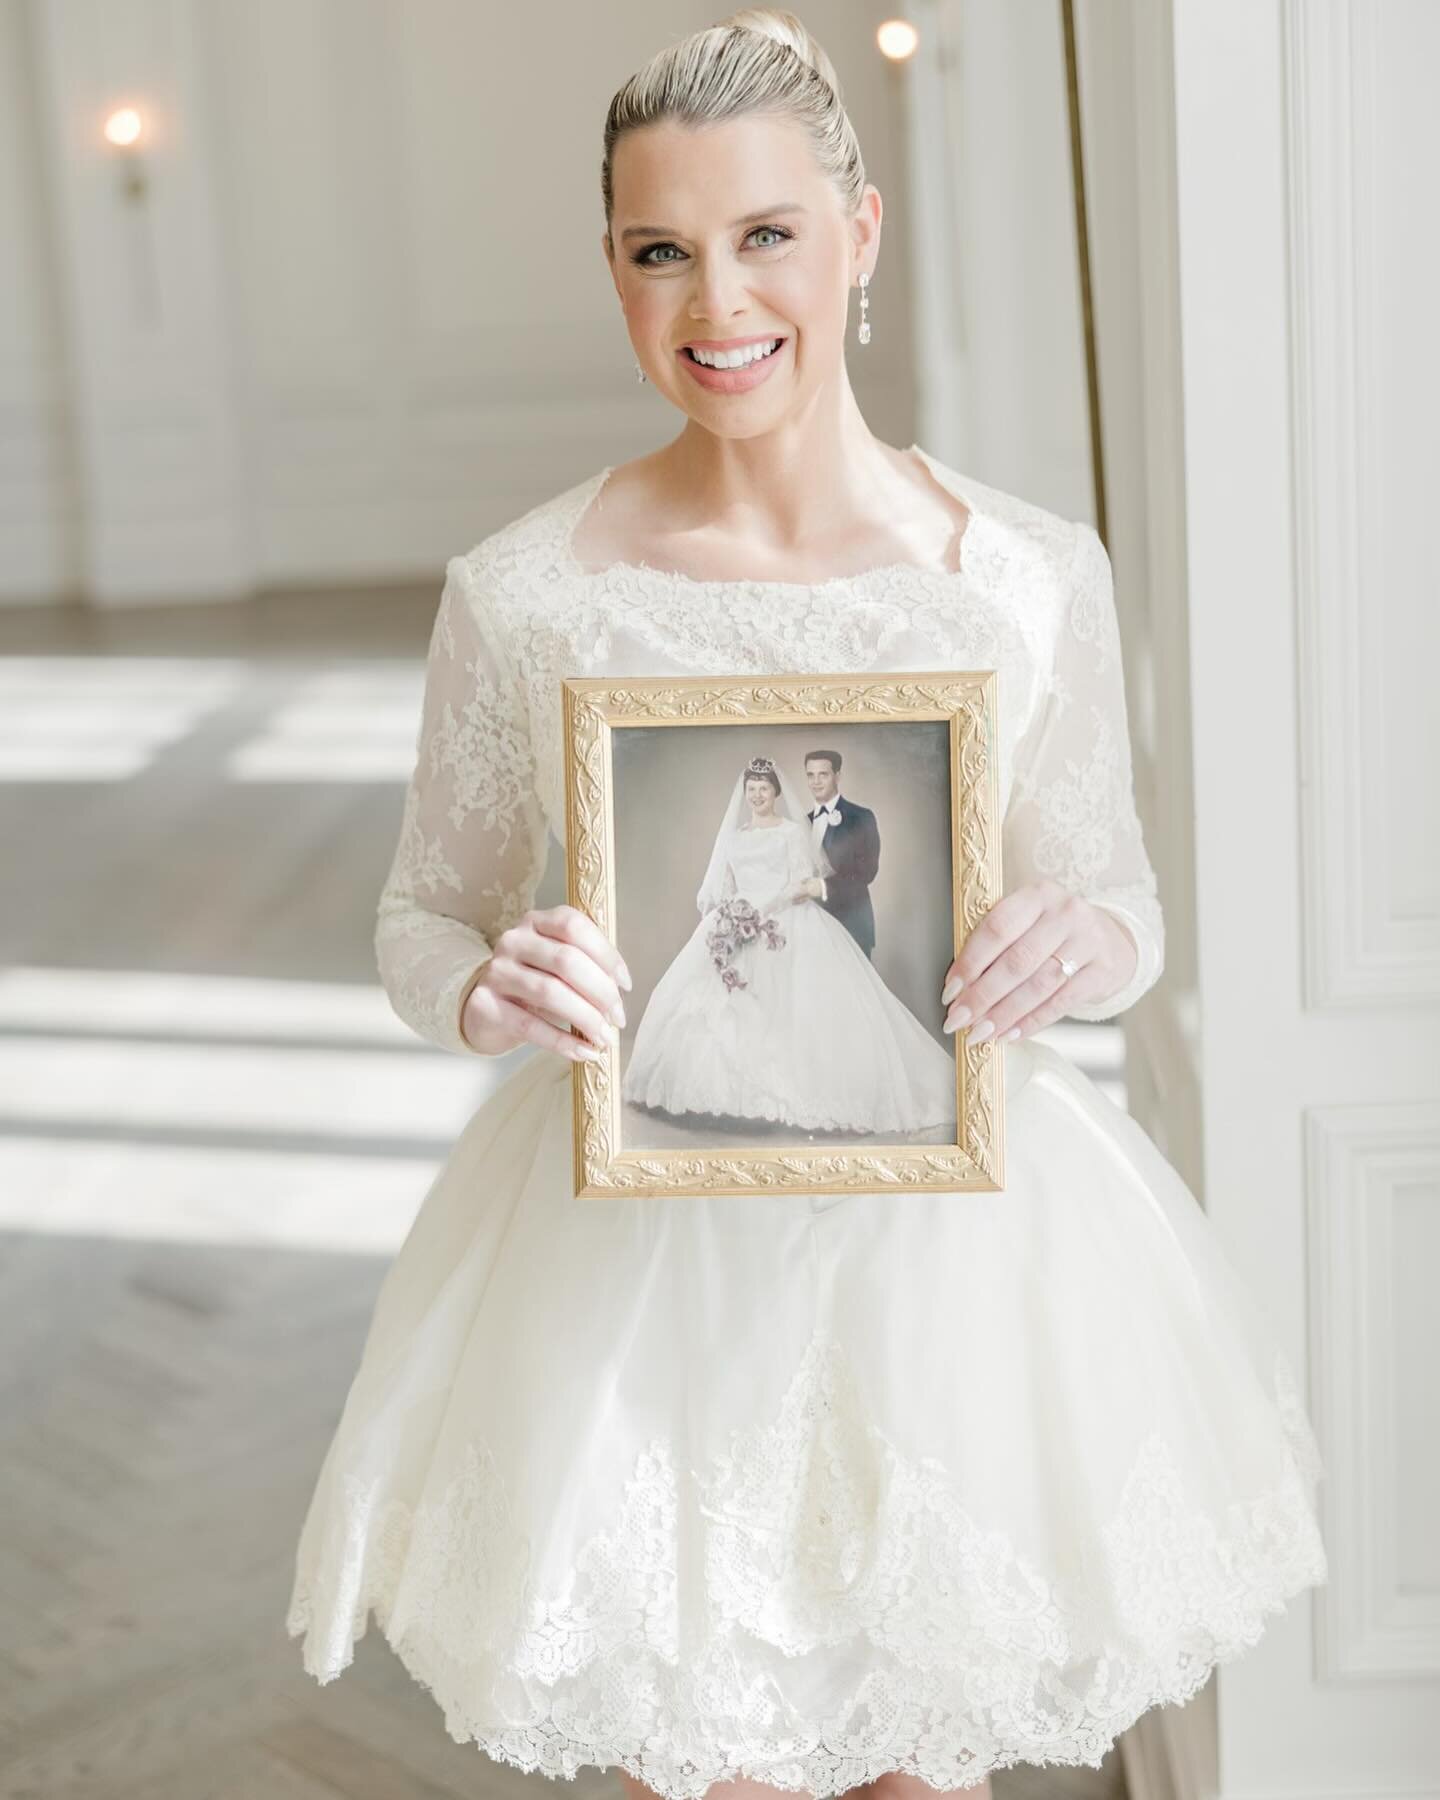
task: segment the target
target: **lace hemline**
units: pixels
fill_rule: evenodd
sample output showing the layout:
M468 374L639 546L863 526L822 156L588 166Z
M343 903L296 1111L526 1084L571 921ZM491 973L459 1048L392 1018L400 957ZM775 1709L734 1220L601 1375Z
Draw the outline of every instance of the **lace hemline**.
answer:
M954 1746L937 1752L894 1742L893 1747L847 1755L829 1750L831 1726L814 1731L816 1748L807 1754L751 1755L738 1745L733 1756L723 1749L701 1763L688 1758L668 1760L642 1748L628 1752L576 1733L557 1718L493 1729L466 1720L462 1710L450 1701L429 1657L412 1636L393 1635L377 1611L376 1620L383 1636L409 1674L441 1707L448 1736L457 1743L471 1743L493 1760L552 1779L574 1780L581 1770L621 1768L670 1800L699 1800L714 1782L748 1779L830 1800L890 1772L908 1774L941 1792L978 1785L996 1771L1020 1765L1099 1768L1118 1738L1156 1705L1183 1705L1197 1694L1217 1667L1233 1662L1259 1641L1269 1617L1282 1612L1296 1595L1324 1578L1302 1572L1261 1601L1254 1632L1196 1649L1106 1713L1091 1713L1077 1720L1065 1740L973 1751L973 1710L934 1711L918 1692L902 1702L901 1719L919 1721L917 1736ZM636 1740L669 1742L666 1720L658 1720ZM338 1678L353 1659L353 1650L340 1669L313 1674L321 1687ZM857 1692L838 1717L862 1712L867 1697ZM650 1681L638 1670L632 1677L637 1692L649 1690ZM291 1626L290 1636L299 1636L305 1627ZM672 1729L674 1738L684 1741L685 1732Z
M561 1592L536 1592L528 1541L488 1449L473 1443L441 1498L413 1509L348 1476L342 1528L298 1578L285 1627L305 1640L304 1668L324 1686L348 1668L372 1615L404 1667L440 1704L449 1736L526 1772L572 1780L581 1768L622 1768L671 1800L699 1800L712 1783L744 1777L825 1800L892 1770L941 1790L970 1786L1015 1763L1098 1766L1117 1737L1153 1706L1190 1700L1215 1668L1240 1656L1299 1591L1325 1583L1329 1569L1306 1487L1321 1471L1317 1446L1283 1357L1276 1357L1275 1402L1286 1448L1278 1483L1253 1501L1231 1503L1218 1523L1188 1500L1175 1458L1157 1434L1147 1439L1086 1567L1049 1575L962 1509L938 1462L908 1463L857 1413L841 1350L817 1334L773 1424L737 1432L702 1482L704 1593L681 1607L676 1562L679 1482L662 1439L643 1450L613 1526L583 1544ZM862 1668L836 1702L808 1704L803 1683L834 1654Z

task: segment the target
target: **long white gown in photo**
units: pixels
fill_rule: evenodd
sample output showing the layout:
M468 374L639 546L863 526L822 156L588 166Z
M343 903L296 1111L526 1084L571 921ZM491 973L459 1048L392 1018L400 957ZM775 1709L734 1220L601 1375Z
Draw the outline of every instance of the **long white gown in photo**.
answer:
M1156 1702L1181 1702L1260 1637L1268 1617L1328 1574L1314 1503L1321 1456L1277 1329L1232 1265L1205 1211L1144 1130L1055 1049L1025 1039L995 1051L1005 1057L1006 1188L999 1192L574 1197L570 1063L528 1051L462 1131L383 1282L362 1353L301 1528L287 1624L320 1682L339 1676L372 1617L411 1673L435 1695L450 1734L518 1767L556 1776L620 1765L675 1800L741 1775L824 1797L899 1769L944 1790L1013 1763L1098 1763L1119 1733ZM419 752L376 928L380 974L397 1014L433 1044L462 1055L461 1007L497 936L532 901L551 832L564 837L561 677L998 669L997 757L1006 889L1048 875L1110 910L1135 936L1139 964L1123 990L1071 1013L1106 1019L1144 995L1163 966L1162 914L1136 815L1110 563L1095 530L956 473L914 446L910 452L971 509L955 574L894 565L812 584L702 581L628 564L587 572L572 544L608 468L548 499L448 563L430 648Z
M774 918L782 941L774 948L757 939L741 946L734 962L745 986L727 989L706 946L715 911L709 908L657 983L640 1018L623 1076L623 1099L672 1114L696 1113L778 1122L804 1129L899 1133L956 1124L955 1061L885 982L849 930L816 900L787 901L796 885L822 870L809 825L791 815L772 825L744 824L730 833L722 897L749 900L763 917Z

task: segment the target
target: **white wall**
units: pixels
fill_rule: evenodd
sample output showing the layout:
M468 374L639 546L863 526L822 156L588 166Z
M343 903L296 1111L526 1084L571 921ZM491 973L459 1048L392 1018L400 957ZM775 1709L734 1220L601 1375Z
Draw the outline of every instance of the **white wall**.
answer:
M679 415L634 379L628 343L600 249L599 152L605 105L616 86L655 49L717 15L696 0L566 8L562 39L548 9L479 7L462 0L0 0L0 233L13 252L0 271L0 406L8 477L0 502L0 603L80 594L95 602L244 595L258 585L435 576L445 557L550 492L673 435ZM888 64L874 46L879 0L813 0L804 13L836 61L871 176L886 201L881 260L871 291L872 344L850 350L851 377L872 428L893 444L918 441L972 475L1077 516L1094 518L1060 26L1054 0L916 0L926 46L916 67ZM146 204L127 206L99 127L119 103L138 104L152 123Z
M680 416L639 383L600 247L599 142L610 94L655 49L719 15L711 6L644 0L609 7L505 8L437 0L0 0L0 235L13 251L0 273L0 404L9 472L0 506L0 599L35 600L77 590L98 601L230 595L267 583L435 576L448 556L551 492L674 435ZM850 357L860 403L880 436L904 445L914 436L902 74L877 54L872 34L883 8L814 0L804 13L837 64L871 175L891 205L872 300L873 342ZM156 129L148 207L126 207L98 131L113 104L144 106Z
M54 594L69 583L73 570L70 547L79 523L77 477L71 462L73 416L67 389L66 332L58 309L60 289L45 182L40 120L33 78L36 61L26 0L0 0L0 241L5 251L0 257L0 599Z
M1204 1192L1199 1093L1193 796L1182 442L1183 408L1175 212L1173 65L1169 5L1117 6L1109 0L1085 0L1075 9L1107 511L1107 537L1122 633L1136 799L1166 918L1166 976L1125 1018L1127 1104L1199 1195Z
M921 28L924 44L913 73L912 160L914 172L919 440L953 467L1071 517L1096 521L1061 13L1057 0L915 0L905 11Z

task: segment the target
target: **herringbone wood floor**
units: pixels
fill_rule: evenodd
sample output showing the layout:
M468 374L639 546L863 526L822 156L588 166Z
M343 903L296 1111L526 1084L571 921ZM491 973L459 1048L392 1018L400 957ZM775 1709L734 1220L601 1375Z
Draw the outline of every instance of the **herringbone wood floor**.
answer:
M433 1170L494 1073L418 1045L390 1016L374 985L369 929L413 745L420 666L436 597L375 592L362 597L278 596L256 605L96 614L39 611L0 618L0 796L8 854L0 865L0 1383L0 1800L432 1800L555 1790L447 1738L439 1711L372 1629L342 1679L320 1689L282 1629L298 1525L355 1365L379 1281ZM1122 1800L1119 1755L1099 1770L1012 1770L994 1778L997 1800ZM619 1796L614 1772L587 1771L567 1794ZM1113 1041L1103 1028L1076 1042L1103 1059Z

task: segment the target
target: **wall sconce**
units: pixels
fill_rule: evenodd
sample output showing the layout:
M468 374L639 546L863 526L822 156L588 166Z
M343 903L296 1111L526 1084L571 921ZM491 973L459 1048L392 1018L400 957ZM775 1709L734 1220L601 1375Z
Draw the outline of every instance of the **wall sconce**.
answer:
M882 54L892 61L902 61L913 55L918 46L919 34L915 25L908 20L901 18L892 18L880 24L876 32L877 45Z
M121 107L113 111L106 119L103 130L105 139L118 157L121 174L121 192L127 200L138 204L144 197L148 186L143 159L138 147L144 135L144 122L139 112L134 107Z
M145 203L151 190L146 163L141 147L148 134L144 116L133 106L120 106L111 111L103 123L103 139L117 161L120 199L130 208L128 223L122 228L122 239L130 265L133 322L137 330L152 330L161 324L161 289L152 213Z

